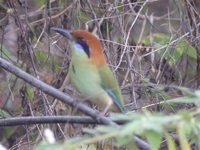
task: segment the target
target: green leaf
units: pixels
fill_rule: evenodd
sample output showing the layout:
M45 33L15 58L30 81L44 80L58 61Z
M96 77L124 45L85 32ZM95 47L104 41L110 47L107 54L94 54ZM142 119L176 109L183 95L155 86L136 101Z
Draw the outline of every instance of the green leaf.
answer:
M197 96L188 96L180 97L173 99L172 99L167 102L172 103L193 103L197 105L200 104L200 96L196 95Z
M185 93L183 94L189 97L193 98L197 97L197 93L196 95L195 92L190 90L189 88L181 87L177 87L177 89L181 90L181 92Z
M127 136L128 135L132 135L134 133L140 134L143 133L143 129L144 130L141 124L141 121L139 120L135 120L135 121L128 123L125 125L123 127L121 131L121 135Z
M66 1L67 0L59 0L59 6L64 6Z
M187 40L183 39L182 39L178 41L177 46L178 48L183 49L183 53L185 51L188 56L194 59L197 59L197 54L195 48L192 46L190 44Z
M170 44L170 42L172 42L169 36L165 34L160 33L156 33L154 34L153 35L153 46L157 49L165 45L166 45L167 49L165 48L164 48L159 51L158 50L158 54L162 56L164 53L164 58L167 60L170 65L172 65L178 61L184 53L188 55L188 57L189 57L193 59L197 59L197 54L195 49L187 40L183 39L178 40L177 43ZM150 42L150 36L148 36L144 38L142 42L146 45L151 45Z
M35 150L58 150L62 149L62 145L58 143L54 144L52 144L42 141L44 142L42 142L36 146Z
M131 142L130 142L124 146L128 149L126 150L140 150L137 146L132 140Z
M157 132L149 130L150 131L146 131L145 134L146 138L147 136L148 141L151 146L151 149L154 150L158 150L160 146L162 138L161 134Z
M176 150L176 145L173 139L170 135L167 135L166 138L167 140L168 150Z
M92 19L85 11L81 10L80 13L80 19L86 20L87 21Z
M126 144L132 142L133 142L133 138L132 137L134 136L131 135L129 136L118 136L114 139L116 139L117 144L121 146L122 145L126 145L124 144L128 145L130 144ZM134 144L135 144L135 143L134 142Z
M96 150L96 144L87 144L89 145L85 145L81 146L82 147L78 150ZM105 145L106 148L104 149L110 149L112 145L106 144L108 145Z
M123 4L122 3L117 1L117 10L120 12L124 11L123 10Z
M2 109L0 109L0 118L7 118L12 116L9 114L9 113Z
M182 150L190 150L190 145L187 139L185 127L185 124L181 123L179 126L178 130L178 134L181 147Z
M91 129L87 129L87 128L83 130L91 134L94 134L94 131L98 131L100 133L108 133L116 131L116 129L111 126L100 126L102 125L98 126L99 127L95 128L95 130Z
M56 73L58 73L60 69L60 66L58 62L54 62L53 65L55 74Z
M13 130L15 130L11 127L5 127L3 131L3 133L4 137L8 138L12 136L13 134Z
M0 45L0 57L2 57L7 58L13 61L17 61L17 58L12 54L10 50L5 47L3 46L5 45Z
M32 87L31 86L27 86L26 90L27 96L30 101L32 101L34 97L34 92Z
M45 53L41 51L36 49L35 51L35 55L38 60L42 63L45 63L46 59L46 53Z
M46 4L46 0L37 0L35 1L38 7L40 7Z
M149 7L148 5L144 5L143 9L145 13L148 13Z

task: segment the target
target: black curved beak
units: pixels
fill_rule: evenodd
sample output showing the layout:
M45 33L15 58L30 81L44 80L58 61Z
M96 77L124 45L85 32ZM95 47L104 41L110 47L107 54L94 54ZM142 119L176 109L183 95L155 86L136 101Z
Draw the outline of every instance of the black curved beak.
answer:
M53 28L50 29L56 32L57 32L65 37L71 41L74 41L74 37L71 35L71 31L70 30L66 30L66 29L51 27Z

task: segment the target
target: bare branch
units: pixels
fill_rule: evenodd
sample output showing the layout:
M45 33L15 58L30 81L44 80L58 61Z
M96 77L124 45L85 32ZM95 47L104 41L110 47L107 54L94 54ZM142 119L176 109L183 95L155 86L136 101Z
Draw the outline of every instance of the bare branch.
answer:
M113 125L117 127L117 124L116 124L109 119L103 116L101 116L99 112L95 111L89 107L79 102L78 102L66 94L65 94L57 89L35 78L24 71L15 66L9 62L1 58L0 59L0 66L6 70L14 74L20 78L24 80L30 84L36 87L46 93L54 97L71 106L78 109L79 110L85 114L86 114L94 119L98 122L109 125Z
M103 123L99 123L91 118L92 117L82 116L21 116L23 117L18 117L6 118L0 119L0 126L4 127L9 126L27 125L38 124L62 123L66 123L83 124L101 124ZM122 120L112 120L118 124L123 124L127 122L128 121Z
M6 60L2 58L0 58L0 66L6 70L12 73L20 78L24 80L33 86L34 86L46 93L71 106L78 109L79 110L85 114L88 115L94 119L99 123L103 123L103 124L115 126L117 128L120 126L108 118L101 115L100 114L99 112L95 111L87 106L79 102L76 102L74 99L55 88L35 78L24 71L15 66ZM134 139L137 144L143 149L145 150L149 150L150 148L149 144L139 138L135 136L134 135Z

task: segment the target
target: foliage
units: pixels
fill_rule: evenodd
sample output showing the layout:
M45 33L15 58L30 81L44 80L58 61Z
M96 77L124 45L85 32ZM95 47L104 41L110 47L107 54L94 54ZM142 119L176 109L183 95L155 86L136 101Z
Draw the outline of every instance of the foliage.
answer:
M4 58L14 61L12 62L16 62L17 60L17 58L13 55L11 51L4 46L5 45L0 44L0 55L3 59Z
M156 33L151 36L153 37L149 36L148 36L143 39L143 43L146 45L150 46L154 46L155 50L158 49L159 49L158 54L159 54L161 58L163 54L164 57L168 62L171 65L175 64L181 57L183 54L187 54L188 56L189 57L193 59L197 59L197 56L195 48L185 39L183 38L179 40L176 41L178 42L173 42L176 40L171 39L168 35L160 33ZM153 43L151 44L150 40L152 37Z
M78 126L74 125L64 124L20 126L13 128L0 128L0 141L7 144L12 149L19 145L19 149L24 149L23 145L28 148L32 143L36 150L50 149L54 150L67 149L112 149L125 146L129 149L139 149L132 139L134 135L140 136L150 144L152 149L154 150L164 147L170 150L182 149L183 150L189 150L194 147L200 149L200 119L199 121L200 91L196 90L200 87L199 71L200 61L197 53L199 40L199 27L198 20L199 13L194 4L200 2L181 1L154 1L150 2L144 1L101 1L94 0L80 1L52 0L6 1L0 0L0 35L1 33L0 57L4 58L27 72L33 76L65 92L69 95L78 99L80 95L68 84L63 86L65 77L67 78L68 66L70 62L70 50L68 42L63 38L51 31L51 27L63 27L72 30L82 28L94 33L99 37L109 64L116 76L123 93L127 110L136 110L136 112L130 112L126 114L112 114L113 119L119 119L129 121L118 128L101 125L94 127L90 125L82 125ZM0 69L0 117L51 115L71 115L71 111L64 105L55 103L55 98L51 97L2 69ZM51 128L58 141L54 143L48 142L47 138L42 138L41 133L45 127ZM73 130L68 126L75 126ZM145 55L143 55L146 47ZM91 9L88 4L91 4ZM145 44L140 46L140 43Z
M178 135L178 139L180 143L182 150L191 150L191 145L200 143L200 109L197 107L196 109L180 111L178 113L165 115L164 113L155 113L157 112L152 113L144 109L142 113L134 113L130 112L126 114L112 114L112 118L127 121L127 123L118 128L111 126L105 126L101 125L93 129L89 128L85 128L84 132L91 136L76 137L68 139L62 144L52 144L54 150L61 149L78 149L82 150L87 144L89 148L94 144L101 141L109 140L113 138L115 139L115 146L118 147L129 144L133 142L133 135L136 135L148 140L151 146L151 150L158 150L163 139L165 139L169 150L176 150L176 145L173 136L176 132ZM189 95L168 101L168 103L190 103L199 104L200 100L200 91L196 91L193 95ZM48 144L43 142L38 145L37 150L43 150Z

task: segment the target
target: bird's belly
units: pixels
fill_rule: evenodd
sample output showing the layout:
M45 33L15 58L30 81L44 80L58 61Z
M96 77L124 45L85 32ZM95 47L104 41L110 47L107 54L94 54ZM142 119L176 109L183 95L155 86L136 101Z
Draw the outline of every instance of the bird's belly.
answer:
M72 63L70 66L69 74L71 82L75 87L81 94L84 98L84 100L90 100L92 103L97 105L101 107L99 108L105 108L110 102L110 100L112 104L112 100L105 90L104 90L100 84L101 83L101 79L98 71L97 68L89 63L80 63L77 65ZM114 104L111 108L113 111L117 110L116 106Z
M94 98L96 98L96 95L98 95L98 91L100 87L100 77L96 68L95 67L95 66L88 64L86 64L82 63L84 64L74 65L76 64L71 64L70 72L69 73L70 79L72 83L75 87L84 97L88 97L89 99Z

